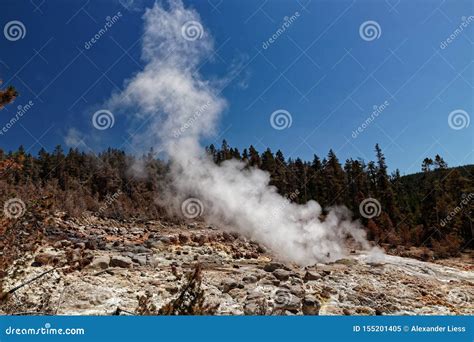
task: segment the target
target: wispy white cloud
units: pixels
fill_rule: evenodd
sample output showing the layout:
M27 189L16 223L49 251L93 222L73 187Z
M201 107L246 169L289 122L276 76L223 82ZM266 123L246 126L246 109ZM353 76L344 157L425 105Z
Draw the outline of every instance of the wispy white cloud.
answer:
M65 144L69 147L75 148L78 147L82 147L79 145L83 144L83 138L84 138L81 132L74 128L69 128L64 139Z

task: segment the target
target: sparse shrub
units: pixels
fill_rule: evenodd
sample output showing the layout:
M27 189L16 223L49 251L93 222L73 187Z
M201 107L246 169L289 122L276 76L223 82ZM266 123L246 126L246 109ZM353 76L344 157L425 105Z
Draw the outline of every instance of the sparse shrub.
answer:
M201 289L202 271L200 264L197 264L193 271L187 275L187 280L183 287L181 288L177 297L157 310L156 306L152 303L152 294L148 291L143 295L138 297L138 305L135 311L138 315L214 315L216 312L219 305L211 305L205 303L205 292Z
M205 303L205 292L201 289L202 273L201 265L197 264L194 270L187 277L187 282L181 289L177 298L172 300L157 311L161 315L214 315L219 305L210 305Z

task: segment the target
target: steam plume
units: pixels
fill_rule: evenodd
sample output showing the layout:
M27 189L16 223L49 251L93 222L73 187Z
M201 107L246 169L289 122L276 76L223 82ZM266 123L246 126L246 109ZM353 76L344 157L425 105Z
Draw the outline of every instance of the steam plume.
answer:
M184 7L180 0L172 0L167 8L157 3L144 14L144 32L142 50L142 57L146 64L145 68L127 81L124 90L111 98L111 104L116 108L136 109L139 118L147 122L147 133L138 137L146 142L155 141L159 151L165 151L171 160L174 186L180 194L196 196L205 204L205 219L247 236L263 244L283 259L305 265L337 259L345 255L345 241L349 235L364 248L369 247L363 230L350 221L349 214L345 209L333 209L322 223L319 217L322 211L318 203L311 201L304 205L296 205L278 194L275 187L269 186L269 173L256 169L246 169L244 163L234 160L227 161L218 166L210 160L200 145L200 139L213 132L226 103L212 83L205 80L199 72L199 65L213 54L213 42L211 36L203 27L198 13ZM203 31L186 40L184 27L189 22L194 23L194 29Z

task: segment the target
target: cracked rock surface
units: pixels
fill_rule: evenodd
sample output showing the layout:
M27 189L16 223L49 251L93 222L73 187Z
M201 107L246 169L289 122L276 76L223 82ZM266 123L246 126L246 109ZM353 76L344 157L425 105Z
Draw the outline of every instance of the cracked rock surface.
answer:
M3 298L0 304L0 314L110 315L120 308L123 312L136 313L139 295L149 292L154 305L160 307L176 297L185 283L187 275L198 262L202 268L202 287L207 302L217 306L216 314L229 315L281 314L286 315L390 315L400 314L417 315L473 315L474 280L472 252L465 252L460 258L428 262L388 254L375 264L363 253L353 252L350 257L330 264L320 264L304 267L274 259L270 251L250 240L209 226L202 222L139 221L121 221L92 218L86 223L73 219L67 220L56 215L42 226L42 236L28 240L33 234L26 229L28 222L17 225L20 234L28 234L21 243L29 243L25 251L6 264L2 276L2 291L5 293L48 270L53 270Z

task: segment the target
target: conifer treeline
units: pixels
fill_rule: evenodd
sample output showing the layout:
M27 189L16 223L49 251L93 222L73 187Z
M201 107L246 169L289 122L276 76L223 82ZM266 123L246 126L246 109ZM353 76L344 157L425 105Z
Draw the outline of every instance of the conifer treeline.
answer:
M290 198L300 204L312 199L320 203L323 208L339 205L346 205L367 228L369 239L393 245L433 247L439 256L455 255L464 248L472 246L473 232L472 212L474 201L474 165L450 169L439 155L423 161L421 173L402 177L398 171L389 175L384 155L379 145L375 146L376 161L365 162L361 160L348 159L342 166L332 149L322 160L317 156L310 162L297 159L286 159L280 150L274 154L269 148L260 154L252 145L241 152L224 142L220 148L210 145L205 149L217 165L229 159L236 158L246 163L248 167L255 167L270 172L271 182L282 195L299 194ZM98 155L71 149L66 155L59 145L52 153L41 150L37 156L26 153L21 146L16 152L3 153L0 149L0 200L5 201L13 197L20 197L29 205L39 202L46 202L51 209L67 211L68 215L77 216L88 210L110 217L123 218L131 217L149 219L164 215L166 211L156 200L169 182L169 164L156 159L153 152L138 158L116 149L110 149ZM381 209L377 216L369 219L361 215L359 208L361 202L369 198L378 200ZM138 161L143 165L140 176L130 170Z
M252 145L240 153L236 148L230 148L225 140L219 149L212 145L206 149L217 164L233 157L242 160L250 166L257 167L269 172L271 176L271 184L275 186L281 194L299 193L294 202L304 203L312 199L320 203L323 208L339 205L346 205L367 228L369 239L395 245L435 247L438 256L456 255L462 248L472 247L474 226L471 214L474 206L474 165L450 169L441 156L437 155L433 159L425 158L421 166L422 173L402 177L398 170L389 175L385 157L379 145L375 145L375 160L366 163L362 160L347 159L343 166L332 149L324 159L315 155L312 162L303 161L299 158L287 160L279 149L274 155L269 148L260 154ZM361 214L359 206L365 199L375 199L380 205L380 214L372 218L368 219Z

